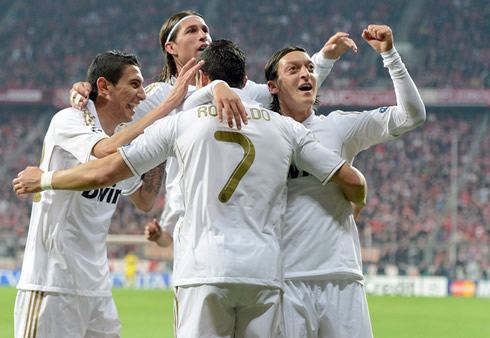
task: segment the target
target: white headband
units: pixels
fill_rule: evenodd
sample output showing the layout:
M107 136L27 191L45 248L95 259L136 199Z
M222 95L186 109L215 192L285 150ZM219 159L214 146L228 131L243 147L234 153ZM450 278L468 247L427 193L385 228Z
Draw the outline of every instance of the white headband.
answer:
M169 42L174 32L180 23L185 20L193 17L200 18L202 17L195 15L190 15L182 18L174 25L167 37L166 42L167 43Z

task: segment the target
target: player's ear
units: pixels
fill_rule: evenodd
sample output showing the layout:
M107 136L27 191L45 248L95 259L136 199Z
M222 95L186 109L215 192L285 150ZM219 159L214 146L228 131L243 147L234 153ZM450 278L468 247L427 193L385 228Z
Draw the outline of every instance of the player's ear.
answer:
M110 88L112 85L112 83L107 80L107 79L103 77L99 77L96 82L97 87L98 91L98 95L102 95L105 96L110 94Z
M278 94L279 92L279 87L277 85L276 80L272 80L267 82L268 87L271 94Z
M170 54L174 56L178 55L177 54L177 52L175 48L175 43L171 41L170 41L166 43L165 44L165 50Z
M203 87L210 83L209 77L208 77L207 73L206 73L201 70L198 71L199 75L199 79L201 87Z
M248 76L246 75L245 75L242 86L242 88L244 88L248 80Z

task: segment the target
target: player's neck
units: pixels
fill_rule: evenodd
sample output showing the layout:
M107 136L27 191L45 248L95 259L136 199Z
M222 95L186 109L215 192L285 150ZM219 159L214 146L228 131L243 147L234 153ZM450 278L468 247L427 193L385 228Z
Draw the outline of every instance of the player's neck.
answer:
M95 106L99 120L103 130L107 135L112 136L116 127L121 123L118 118L118 116L113 109L111 109L109 101L99 96L96 101Z
M175 76L177 79L181 71L182 68L183 67L178 64L176 66L177 70L177 74L176 72ZM196 86L196 77L193 77L189 82L190 85Z
M313 113L312 106L308 106L303 109L300 109L297 107L292 108L288 107L281 107L281 114L292 118L296 121L300 123L304 121Z

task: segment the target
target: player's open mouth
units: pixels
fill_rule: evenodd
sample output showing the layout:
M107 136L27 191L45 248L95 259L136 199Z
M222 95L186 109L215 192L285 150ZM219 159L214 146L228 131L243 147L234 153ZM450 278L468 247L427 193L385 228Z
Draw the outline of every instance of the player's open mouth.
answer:
M307 83L308 84L304 84L301 86L299 88L300 91L311 91L312 89L312 85Z
M138 105L139 104L134 104L130 103L129 105L128 103L128 107L132 110L135 111L135 110Z
M201 45L198 49L198 51L202 52L202 50L203 52L205 48L206 49L208 45L207 44L205 45Z

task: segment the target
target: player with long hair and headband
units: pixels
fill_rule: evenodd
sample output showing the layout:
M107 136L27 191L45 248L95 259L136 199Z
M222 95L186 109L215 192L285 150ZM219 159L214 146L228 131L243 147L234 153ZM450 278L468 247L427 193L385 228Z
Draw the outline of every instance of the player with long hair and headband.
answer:
M158 80L160 82L172 83L178 75L179 68L183 66L179 61L181 59L175 59L172 53L166 50L166 45L170 42L175 43L179 30L183 28L179 25L184 21L193 18L197 19L189 22L184 29L188 29L190 31L185 34L194 33L200 29L199 34L203 35L206 41L204 42L196 48L202 52L209 43L209 29L205 24L202 17L199 13L192 11L183 11L174 15L165 22L161 28L159 36L160 38L160 45L166 61Z

